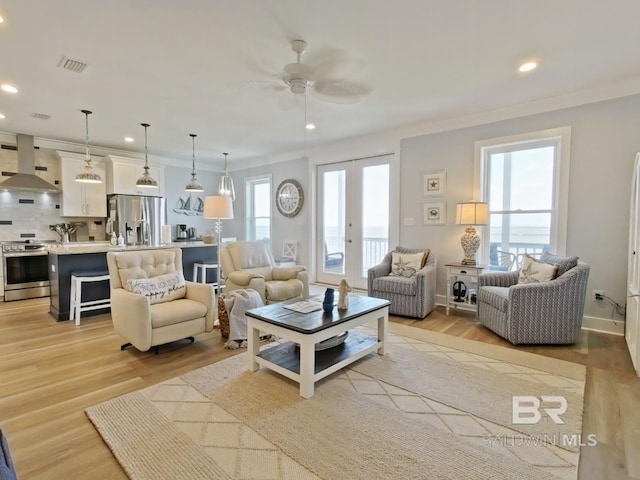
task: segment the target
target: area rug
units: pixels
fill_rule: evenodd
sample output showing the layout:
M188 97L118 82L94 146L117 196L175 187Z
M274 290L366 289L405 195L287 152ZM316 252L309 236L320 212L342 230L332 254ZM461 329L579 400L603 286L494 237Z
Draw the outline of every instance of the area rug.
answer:
M243 353L160 384L88 408L86 413L131 479L337 479L418 478L483 479L510 478L532 479L577 478L585 371L580 365L391 323L389 355L372 354L317 383L314 397L301 399L298 384L264 368L254 373L248 371L248 355ZM513 397L524 397L523 410L514 418ZM566 402L566 411L557 407L560 396ZM523 423L533 416L536 422Z

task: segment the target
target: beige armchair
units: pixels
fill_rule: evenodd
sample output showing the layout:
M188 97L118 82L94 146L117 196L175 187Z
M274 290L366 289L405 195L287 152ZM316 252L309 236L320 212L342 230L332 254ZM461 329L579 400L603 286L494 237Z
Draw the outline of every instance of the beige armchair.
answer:
M107 252L107 262L110 275L111 297L111 313L115 330L127 343L121 346L122 350L132 345L141 351L147 351L153 346L158 354L158 346L181 339L195 340L192 336L211 331L217 318L217 311L215 293L212 285L185 281L182 272L182 252L180 248L167 249Z
M296 298L305 298L309 296L309 288L308 273L305 267L297 265L293 267L277 267L271 253L261 241L239 241L228 244L220 250L220 259L227 292L238 289L254 289L260 294L265 304L275 303Z

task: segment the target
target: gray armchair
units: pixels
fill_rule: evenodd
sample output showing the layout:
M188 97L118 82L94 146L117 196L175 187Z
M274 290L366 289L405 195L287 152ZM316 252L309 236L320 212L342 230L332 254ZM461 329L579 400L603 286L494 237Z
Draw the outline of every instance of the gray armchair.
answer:
M399 253L413 254L427 251L427 258L423 267L417 271L415 276L410 277L396 276L389 276L392 266L392 252L387 253L381 263L368 269L368 296L385 299L391 302L388 312L392 314L423 319L433 310L435 303L436 271L436 257L434 253L424 249L411 249L398 246L395 251Z
M527 284L518 284L518 272L501 272L481 274L478 278L478 321L513 344L571 344L576 342L581 329L589 270L589 265L578 261L577 257L560 257L545 252L539 260L545 263L555 264L559 266L556 278L550 281Z

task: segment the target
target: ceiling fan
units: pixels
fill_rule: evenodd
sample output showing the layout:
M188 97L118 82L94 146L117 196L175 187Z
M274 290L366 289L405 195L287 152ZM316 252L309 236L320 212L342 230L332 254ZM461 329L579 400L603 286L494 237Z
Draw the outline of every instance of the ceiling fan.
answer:
M354 104L359 102L363 96L369 95L372 89L364 83L357 81L356 77L364 68L364 61L351 59L341 57L329 59L312 66L300 60L307 47L307 42L303 40L292 40L291 47L297 56L296 62L285 65L281 74L277 76L278 80L267 82L252 82L253 86L267 86L278 91L282 91L286 94L280 98L279 103L281 107L287 109L293 107L296 103L296 96L303 96L308 93L323 101L340 104Z

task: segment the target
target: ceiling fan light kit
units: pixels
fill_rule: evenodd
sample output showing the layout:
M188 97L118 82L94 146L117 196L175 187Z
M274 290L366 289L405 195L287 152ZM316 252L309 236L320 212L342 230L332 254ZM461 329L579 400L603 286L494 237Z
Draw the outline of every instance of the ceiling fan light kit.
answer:
M295 63L291 63L285 66L283 72L283 81L290 87L290 91L295 94L305 94L307 87L311 86L313 82L313 73L311 67L305 64L300 62L301 55L305 52L307 44L304 40L294 40L291 45L292 49L297 55L297 60Z

